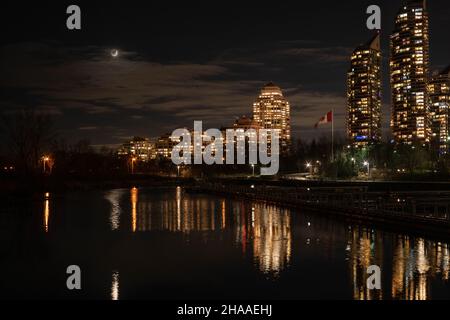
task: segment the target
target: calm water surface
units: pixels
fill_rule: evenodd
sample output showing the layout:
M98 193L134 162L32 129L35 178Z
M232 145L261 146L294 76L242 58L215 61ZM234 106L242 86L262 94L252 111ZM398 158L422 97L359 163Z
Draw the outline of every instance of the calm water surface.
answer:
M5 198L0 213L0 298L124 299L265 299L450 299L450 244L350 224L306 212L286 209L280 207L207 195L187 194L182 188L164 189L133 189L112 190L40 195L32 200L15 201ZM82 291L72 293L66 289L66 268L70 265L80 265L82 272ZM382 268L382 291L366 290L366 268L374 263Z

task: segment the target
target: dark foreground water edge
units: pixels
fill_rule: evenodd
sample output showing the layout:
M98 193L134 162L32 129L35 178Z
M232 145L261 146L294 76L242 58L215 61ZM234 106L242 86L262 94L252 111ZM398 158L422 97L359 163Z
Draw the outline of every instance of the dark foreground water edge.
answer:
M5 299L131 299L435 299L450 299L450 244L443 242L347 223L320 215L260 203L202 194L195 195L186 193L182 187L162 188L135 188L44 193L22 199L3 197L0 212L0 253L1 259L0 298ZM77 293L66 289L66 268L70 265L80 265L82 272L82 290ZM382 291L366 289L367 266L380 265L382 272Z

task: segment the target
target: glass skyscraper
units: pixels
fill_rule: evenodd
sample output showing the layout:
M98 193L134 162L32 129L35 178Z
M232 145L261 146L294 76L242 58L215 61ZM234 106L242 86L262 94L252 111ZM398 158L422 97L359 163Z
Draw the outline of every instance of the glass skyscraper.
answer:
M283 95L282 91L279 87L272 83L269 83L263 87L259 96L253 105L253 118L259 126L263 129L279 130L280 136L280 152L283 154L289 153L291 142L290 110L290 105Z
M409 0L404 3L396 17L394 30L390 38L390 77L392 96L392 111L391 126L395 142L407 144L419 143L426 144L430 141L431 131L427 90L429 71L429 20L425 0Z
M347 75L347 133L351 144L355 147L362 147L375 144L381 141L381 60L380 37L378 32L369 42L356 48L353 52L351 58L351 65Z

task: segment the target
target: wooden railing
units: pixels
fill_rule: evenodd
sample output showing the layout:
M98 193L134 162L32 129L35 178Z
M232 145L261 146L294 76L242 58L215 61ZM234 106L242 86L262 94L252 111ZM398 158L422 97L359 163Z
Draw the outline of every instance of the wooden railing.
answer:
M276 203L282 205L304 207L331 211L348 215L353 214L360 216L393 218L419 221L428 221L450 223L450 192L369 192L367 187L353 187L325 188L321 187L311 188L278 187L270 186L229 185L217 183L213 183L195 187L191 189L200 192L211 192L242 197L249 199Z

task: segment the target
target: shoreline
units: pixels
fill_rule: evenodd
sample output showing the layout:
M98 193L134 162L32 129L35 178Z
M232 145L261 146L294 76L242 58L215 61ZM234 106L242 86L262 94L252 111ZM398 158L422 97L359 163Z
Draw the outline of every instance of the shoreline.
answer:
M66 191L79 190L124 188L129 187L185 186L190 186L194 185L199 186L206 183L219 183L228 185L245 186L250 186L254 184L265 186L295 188L319 188L323 187L328 188L338 188L357 187L366 188L370 191L382 192L419 191L450 191L450 181L376 181L350 180L298 180L282 178L240 177L189 178L141 174L130 175L111 177L102 176L94 177L69 177L65 178L49 177L32 177L28 178L8 177L0 177L0 192L5 193L36 192Z
M25 197L35 198L37 193L61 193L77 191L106 190L124 188L174 188L178 186L184 187L187 193L197 193L212 194L244 200L261 202L306 211L346 222L351 222L370 227L379 227L386 230L402 232L406 234L424 236L442 240L450 240L450 182L415 182L379 181L375 182L359 181L328 181L276 180L247 177L246 179L239 178L191 179L173 177L141 175L134 175L111 178L82 178L61 180L49 178L45 179L23 180L11 180L10 188L5 187L5 181L0 181L0 191L3 196L18 199ZM408 202L399 212L386 210L391 205L393 197L406 198L407 194L414 203L432 196L438 196L445 205L444 219L433 217L433 208L430 214L416 215L416 207L412 208ZM305 198L304 194L312 194L314 198ZM345 204L345 197L350 197L351 201ZM442 206L438 210L434 207L434 213L438 212ZM344 202L338 200L344 196ZM325 192L326 200L322 200Z

